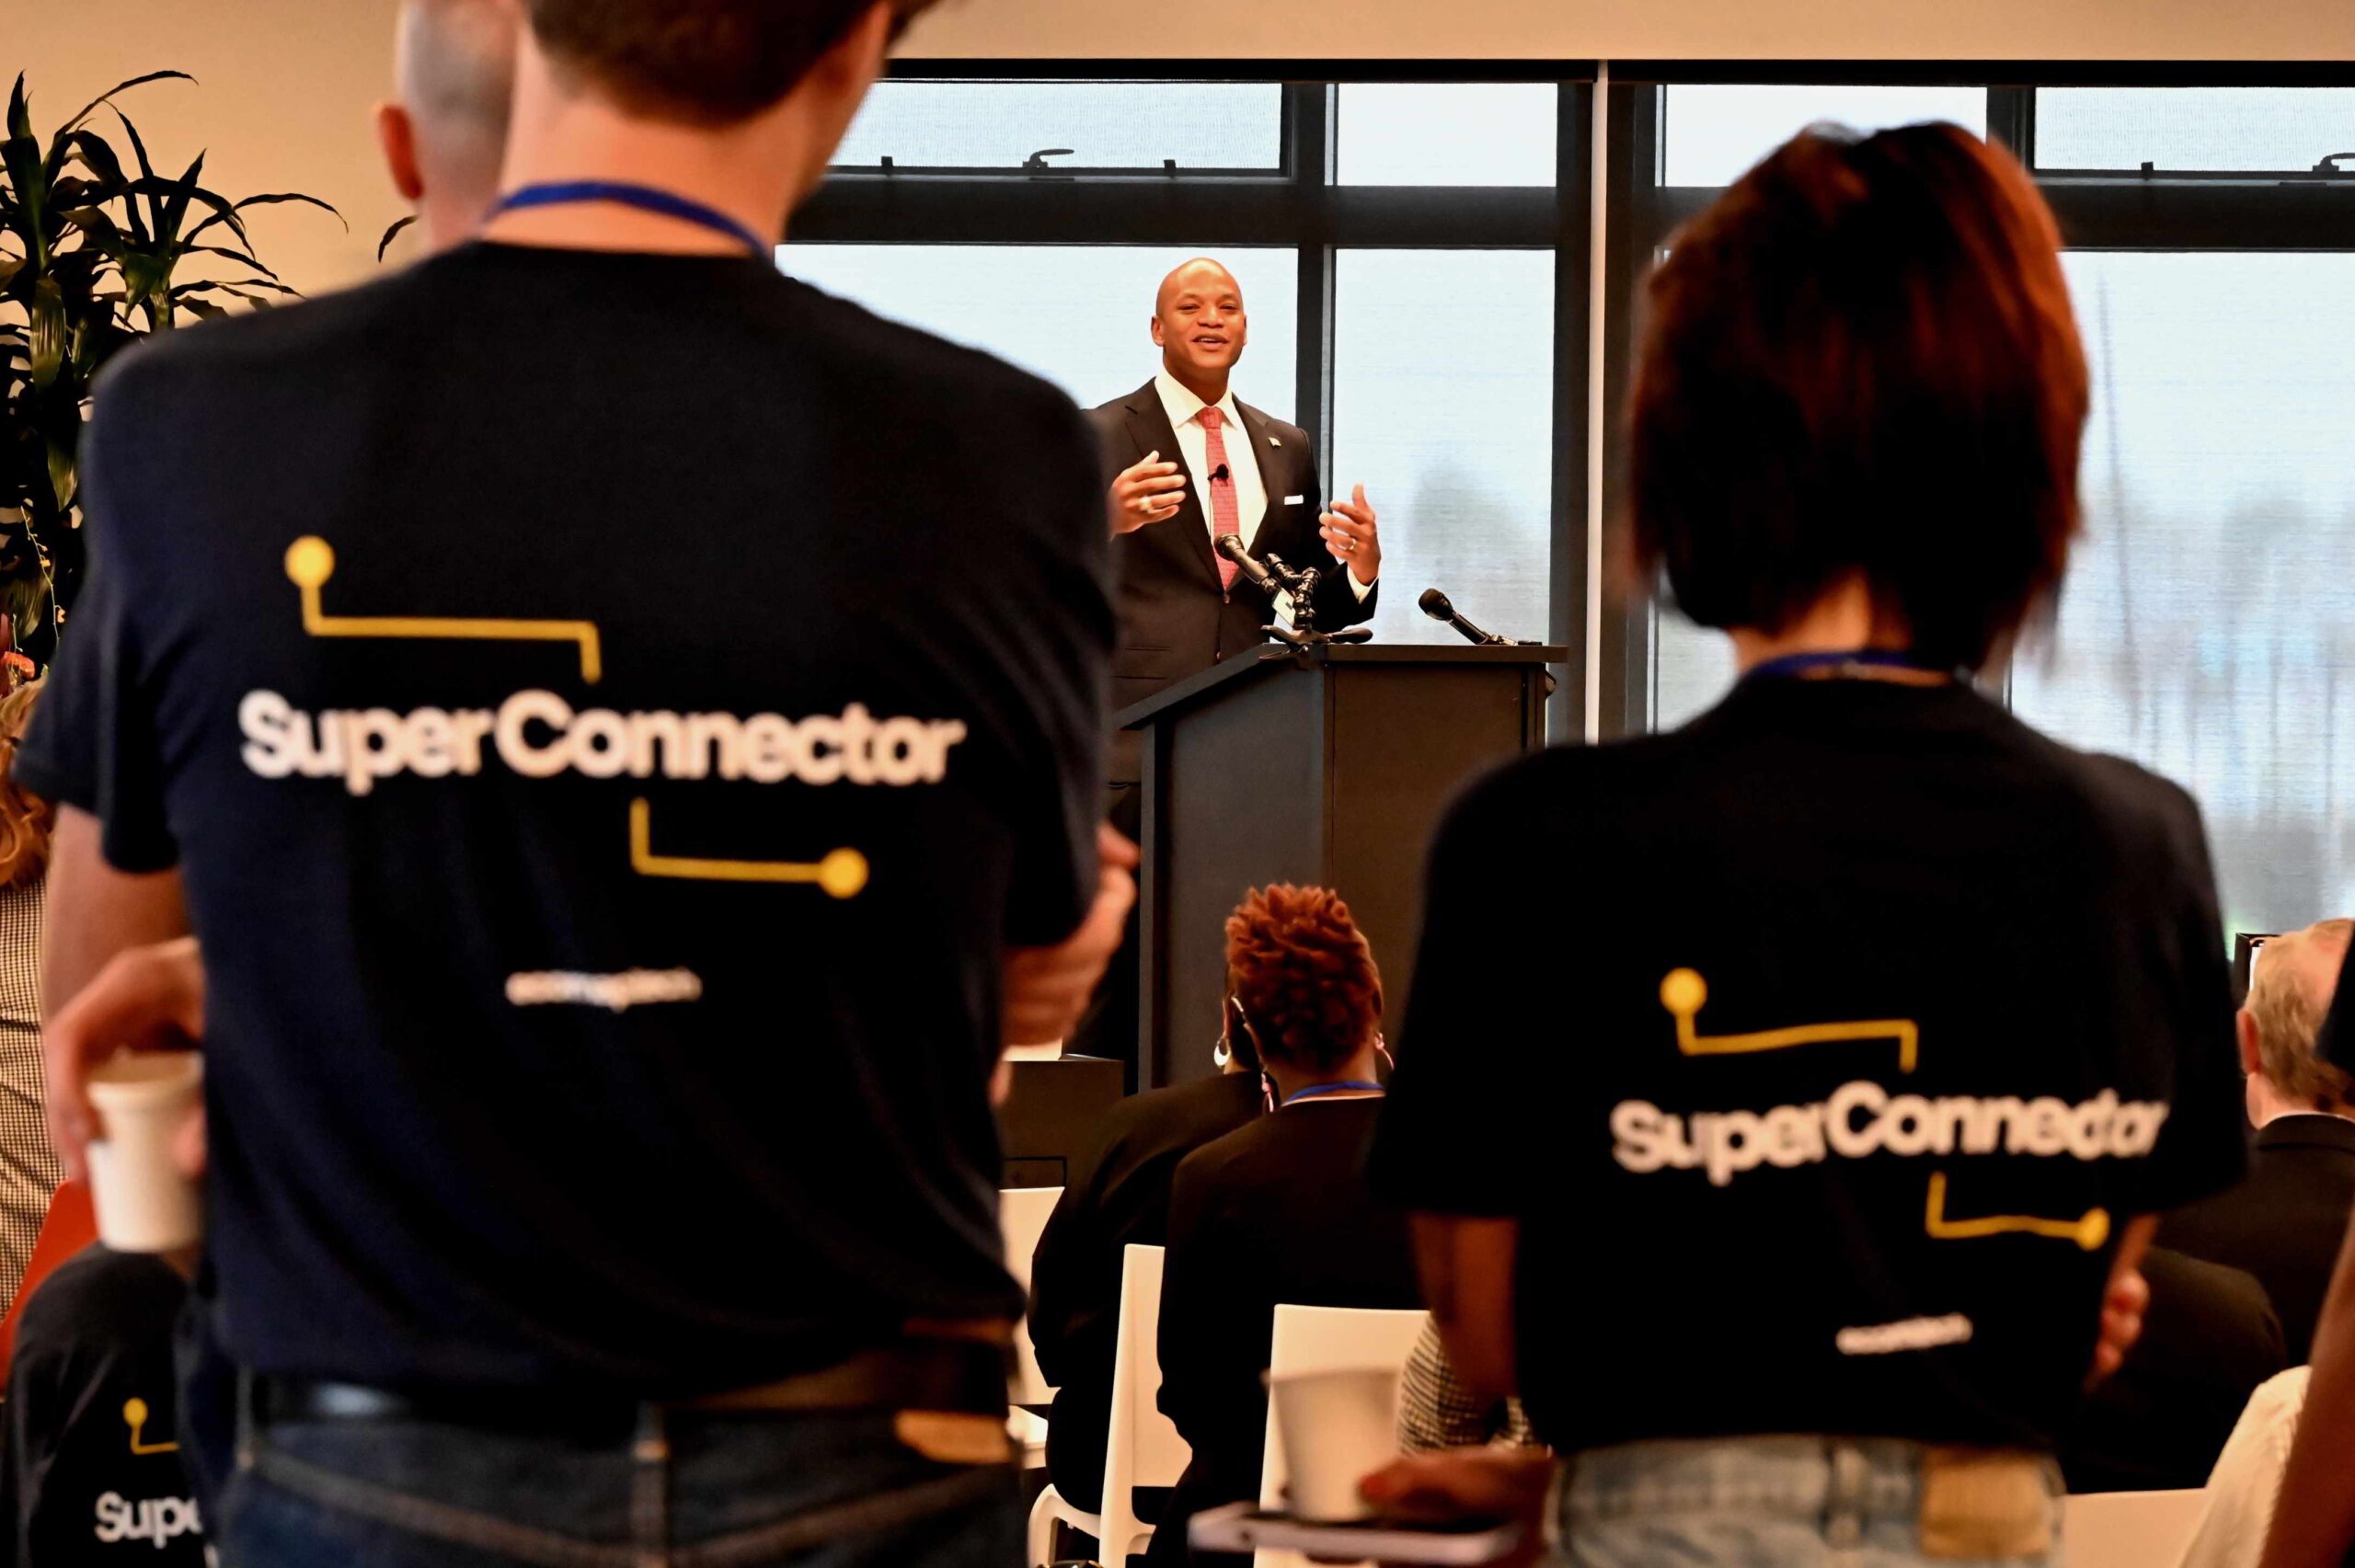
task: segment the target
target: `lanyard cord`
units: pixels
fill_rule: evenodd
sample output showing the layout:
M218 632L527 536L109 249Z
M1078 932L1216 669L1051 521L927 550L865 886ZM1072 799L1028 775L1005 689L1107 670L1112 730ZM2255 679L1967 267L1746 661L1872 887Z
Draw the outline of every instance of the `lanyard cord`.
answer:
M1377 1095L1385 1093L1382 1085L1376 1082L1361 1081L1341 1081L1308 1086L1285 1098L1282 1104L1288 1105L1315 1097L1345 1093L1370 1093Z
M513 212L549 207L609 202L679 220L733 238L754 256L765 256L769 248L752 230L735 218L706 204L665 190L626 182L580 180L531 185L502 196L493 210L493 216Z

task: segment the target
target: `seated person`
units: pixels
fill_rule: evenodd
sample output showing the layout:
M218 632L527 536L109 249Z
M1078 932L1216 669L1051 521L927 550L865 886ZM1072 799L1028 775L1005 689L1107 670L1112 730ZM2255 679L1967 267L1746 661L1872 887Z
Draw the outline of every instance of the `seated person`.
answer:
M205 1562L203 1524L178 1440L174 1328L189 1292L180 1260L110 1252L95 1243L58 1268L29 1297L18 1327L0 1436L0 1520L6 1534L0 1560L35 1568L121 1561L163 1568L195 1568Z
M2316 1322L2355 1197L2355 1089L2347 1072L2317 1057L2315 1037L2329 1009L2355 922L2339 918L2272 939L2259 949L2246 1002L2236 1020L2248 1121L2257 1127L2249 1172L2238 1185L2165 1217L2158 1241L2184 1253L2248 1271L2264 1286L2280 1317L2291 1365L2307 1361Z
M1192 1459L1154 1537L1150 1562L1188 1562L1185 1525L1195 1511L1258 1496L1268 1403L1264 1385L1277 1304L1411 1309L1419 1306L1404 1214L1374 1196L1362 1173L1384 1092L1376 1080L1384 993L1374 958L1344 902L1330 890L1278 886L1250 893L1226 924L1226 953L1234 1030L1252 1044L1275 1087L1280 1108L1186 1157L1175 1174L1159 1325L1160 1404L1192 1448Z
M1246 1034L1233 1026L1233 1008L1216 1056L1217 1075L1126 1098L1107 1116L1094 1147L1078 1162L1041 1235L1032 1265L1028 1323L1040 1371L1056 1392L1048 1426L1047 1460L1050 1480L1065 1500L1091 1511L1100 1503L1125 1248L1166 1244L1171 1182L1185 1156L1263 1115L1267 1094L1256 1050Z
M2196 1489L2203 1485L2255 1390L2287 1368L2281 1326L2261 1284L2245 1271L2201 1261L2154 1246L2142 1267L2151 1293L2142 1333L2117 1372L2096 1390L2082 1412L2060 1457L2070 1493Z
M1427 1322L1407 1360L1402 1379L1397 1444L1402 1453L1413 1454L1494 1445L1516 1448L1535 1447L1537 1441L1517 1398L1483 1398L1466 1387L1450 1361L1435 1321Z

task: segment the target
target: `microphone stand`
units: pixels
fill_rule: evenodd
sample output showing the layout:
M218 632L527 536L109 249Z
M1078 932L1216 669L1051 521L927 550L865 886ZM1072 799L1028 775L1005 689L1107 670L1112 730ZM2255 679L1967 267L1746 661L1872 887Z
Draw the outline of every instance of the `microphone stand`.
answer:
M1373 629L1362 625L1348 627L1329 634L1316 630L1315 596L1323 578L1317 569L1294 570L1271 552L1264 558L1268 574L1292 599L1293 624L1288 628L1274 621L1261 629L1265 635L1300 649L1337 644L1355 644L1372 641Z

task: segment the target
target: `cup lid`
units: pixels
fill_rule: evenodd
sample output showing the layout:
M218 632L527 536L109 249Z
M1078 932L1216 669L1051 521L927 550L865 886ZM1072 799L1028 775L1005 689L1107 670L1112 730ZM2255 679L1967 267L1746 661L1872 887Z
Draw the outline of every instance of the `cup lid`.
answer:
M202 1081L202 1058L197 1051L173 1051L121 1052L91 1069L86 1089L93 1103L104 1108L131 1110L163 1105L186 1098Z

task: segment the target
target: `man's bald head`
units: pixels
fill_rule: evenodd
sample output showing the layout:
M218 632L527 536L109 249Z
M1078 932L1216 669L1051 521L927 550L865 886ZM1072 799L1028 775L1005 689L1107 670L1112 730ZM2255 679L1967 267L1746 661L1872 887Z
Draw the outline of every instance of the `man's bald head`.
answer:
M1162 350L1167 372L1207 402L1215 402L1226 394L1228 378L1247 342L1247 322L1239 283L1224 265L1204 257L1184 262L1166 276L1157 293L1151 335Z
M2349 1108L2349 1082L2347 1074L2317 1058L2316 1044L2321 1024L2329 1010L2355 924L2344 919L2326 921L2302 931L2274 937L2257 951L2245 1009L2245 1035L2251 1036L2256 1068L2281 1097L2300 1106L2341 1113Z
M465 239L481 222L498 195L509 123L521 16L514 0L404 0L396 37L396 101L380 112L380 126L396 187L417 206L429 248L439 249Z
M1228 269L1213 258L1197 258L1183 262L1165 277L1156 293L1155 315L1165 315L1176 298L1188 289L1225 292L1240 303L1241 293L1239 283Z

